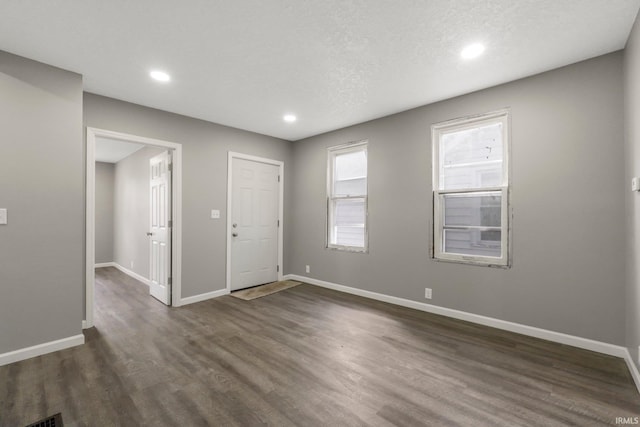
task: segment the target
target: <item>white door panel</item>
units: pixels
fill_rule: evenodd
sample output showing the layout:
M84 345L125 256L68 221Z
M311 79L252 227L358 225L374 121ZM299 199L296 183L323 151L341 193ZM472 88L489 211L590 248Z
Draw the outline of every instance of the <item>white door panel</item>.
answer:
M276 281L278 277L278 226L279 204L279 167L275 165L237 158L232 158L231 214L232 227L231 232L231 290L235 290Z
M169 282L171 269L171 169L171 157L168 151L150 158L150 230L148 234L150 243L150 294L157 299L167 305L171 305L171 287Z

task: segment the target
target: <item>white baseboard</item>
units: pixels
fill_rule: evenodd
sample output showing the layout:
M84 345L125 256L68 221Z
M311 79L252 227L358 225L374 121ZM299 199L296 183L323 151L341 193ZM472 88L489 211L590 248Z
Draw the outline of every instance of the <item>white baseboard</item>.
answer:
M634 363L630 353L627 348L626 350L625 348L625 354L624 358L629 370L631 374L637 389L640 393L640 373L635 363Z
M112 267L116 267L116 263L114 262L107 262L105 263L96 263L94 266L94 268L99 268Z
M114 267L125 274L143 283L148 286L152 285L151 284L150 280L141 275L130 270L116 263L110 263L114 265L109 265Z
M287 275L285 278L335 290L397 305L483 325L563 344L622 358L625 358L628 350L624 347L589 339L507 321L443 307L405 299L355 288L297 275Z
M229 294L229 290L227 288L219 290L205 293L189 297L182 298L177 306L182 306L199 302Z
M57 351L84 344L85 338L83 334L73 336L33 346L2 354L0 354L0 366L28 359Z

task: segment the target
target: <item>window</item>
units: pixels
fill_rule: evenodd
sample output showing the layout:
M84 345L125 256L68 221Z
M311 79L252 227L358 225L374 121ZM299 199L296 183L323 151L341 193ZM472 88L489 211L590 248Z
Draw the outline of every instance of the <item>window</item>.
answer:
M327 247L362 252L366 252L368 243L367 228L367 141L329 148L328 153L328 206Z
M505 110L476 117L449 121L432 126L433 159L434 245L433 258L474 264L507 266L509 262L509 178L508 155L509 139L508 124L508 111Z

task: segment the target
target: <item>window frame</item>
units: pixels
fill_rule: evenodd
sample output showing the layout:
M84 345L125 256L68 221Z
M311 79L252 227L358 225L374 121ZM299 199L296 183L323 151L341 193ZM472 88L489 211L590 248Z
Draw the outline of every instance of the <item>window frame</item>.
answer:
M368 211L369 175L368 140L360 140L336 146L328 147L327 152L327 212L326 231L325 235L326 239L326 248L336 250L360 253L368 253L369 241ZM364 219L364 246L351 246L332 243L332 235L334 228L334 211L333 207L336 200L359 200L364 199L365 218ZM366 173L366 194L360 195L334 196L334 192L335 158L340 155L364 150L367 161Z
M431 248L432 258L439 261L446 261L477 265L507 268L511 267L511 228L510 213L511 209L510 194L511 185L510 166L511 137L510 132L510 109L503 109L497 111L440 122L431 126L432 152L432 184L433 222ZM440 143L443 135L488 125L502 122L502 182L499 186L445 190L440 188L441 172ZM479 195L499 192L501 196L501 227L467 226L445 226L444 196L458 194ZM501 256L474 255L446 252L444 246L444 239L445 231L455 229L490 231L501 230Z

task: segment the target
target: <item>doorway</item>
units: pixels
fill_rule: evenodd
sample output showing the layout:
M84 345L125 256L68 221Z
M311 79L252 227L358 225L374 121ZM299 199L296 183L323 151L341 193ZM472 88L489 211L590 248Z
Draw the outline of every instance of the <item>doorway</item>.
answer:
M229 292L276 281L282 280L283 242L283 218L284 164L280 161L230 152L228 159L227 242L227 288Z
M153 222L153 216L146 218L154 228L148 228L146 233L149 241L150 261L156 268L147 272L151 280L145 281L150 287L150 294L168 305L181 306L181 239L182 229L181 225L182 171L182 146L176 143L94 128L87 128L86 141L86 255L85 319L82 328L93 327L94 312L95 263L96 259L95 247L96 237L95 221L96 215L95 185L96 181L96 141L103 139L137 144L156 149L165 153L150 160L145 167L147 176L156 178L150 180L150 194L153 194L155 185L156 223ZM164 245L165 251L156 251L155 265L153 254L154 242L158 250ZM152 212L154 208L154 198L152 195L147 202ZM158 268L158 261L163 261L164 268ZM154 283L159 277L165 283Z

